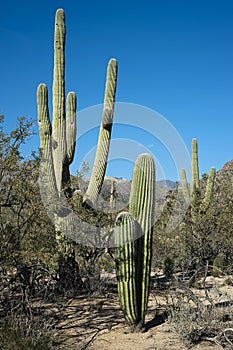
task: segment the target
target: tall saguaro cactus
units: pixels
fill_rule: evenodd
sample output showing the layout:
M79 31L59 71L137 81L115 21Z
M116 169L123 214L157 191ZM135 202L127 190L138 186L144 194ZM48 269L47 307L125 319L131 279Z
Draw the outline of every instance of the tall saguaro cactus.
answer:
M129 325L136 329L142 328L145 320L145 315L147 308L149 292L149 283L151 268L152 246L152 231L154 220L155 188L155 170L154 161L151 155L147 154L142 154L137 160L134 167L131 192L130 197L129 213L123 213L117 218L115 235L116 239L116 263L118 282L118 286L120 302L126 319Z
M48 106L48 97L47 88L44 83L39 85L37 91L38 119L40 138L40 143L42 154L42 158L45 164L44 167L49 170L46 178L48 182L47 187L56 189L59 196L66 187L70 180L70 176L69 167L73 160L75 151L76 139L76 96L74 92L69 93L65 103L65 39L66 31L64 10L58 8L55 18L54 43L54 63L53 86L53 109L52 126L50 120ZM108 64L102 120L95 161L89 186L83 202L94 204L98 197L104 180L110 141L115 99L117 75L117 63L115 59L110 59Z
M55 17L54 42L54 62L52 96L52 121L50 121L48 102L48 90L46 84L40 84L37 89L37 104L41 154L42 158L40 170L40 188L43 195L43 200L50 216L54 221L56 228L56 236L59 255L68 267L68 264L73 272L75 281L75 276L77 269L77 264L75 258L75 246L74 242L81 239L84 244L95 244L95 226L90 233L91 238L86 237L88 223L82 222L82 220L75 216L68 203L67 196L74 207L81 208L81 212L89 219L88 213L93 210L83 204L94 205L98 198L104 179L109 148L110 142L115 100L117 76L117 61L111 58L108 64L107 72L102 120L96 154L96 158L90 182L86 196L79 195L75 195L70 187L70 172L69 168L73 160L76 146L76 133L77 129L76 120L76 94L73 92L69 92L66 99L65 92L65 46L66 32L65 15L63 9L57 9Z

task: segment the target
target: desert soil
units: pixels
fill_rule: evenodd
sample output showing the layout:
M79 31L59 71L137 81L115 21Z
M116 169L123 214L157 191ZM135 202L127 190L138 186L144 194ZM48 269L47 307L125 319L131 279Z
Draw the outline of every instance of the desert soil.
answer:
M167 291L153 289L150 295L146 320L146 331L143 333L131 333L125 323L119 304L116 291L108 293L105 297L83 297L71 299L65 303L47 305L50 314L58 315L57 322L57 334L64 336L63 344L65 349L90 350L176 350L186 350L190 349L195 350L218 350L223 348L213 341L205 340L191 346L185 345L176 333L173 332L168 322L163 316L168 304ZM233 286L222 286L223 279L210 277L207 283L213 287L213 294L217 287L222 295L227 295L227 298L233 300ZM205 299L205 294L204 290L193 289L192 291L201 298Z

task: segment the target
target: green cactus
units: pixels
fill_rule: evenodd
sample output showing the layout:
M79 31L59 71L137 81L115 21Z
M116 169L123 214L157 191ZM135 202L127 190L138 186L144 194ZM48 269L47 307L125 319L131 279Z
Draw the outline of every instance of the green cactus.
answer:
M209 174L206 187L205 194L200 208L202 212L205 212L208 208L211 201L212 195L213 193L214 183L216 171L214 167L212 167Z
M111 209L115 209L116 203L116 189L115 180L112 179L111 183L110 194L110 198L109 203L110 201L110 207Z
M52 127L50 122L48 106L48 98L47 87L43 84L39 85L37 91L38 119L40 138L40 145L45 169L44 174L48 172L47 177L49 192L52 187L59 196L69 183L70 177L69 167L73 160L75 151L76 129L76 96L74 92L70 92L65 103L65 81L64 76L65 54L65 36L66 32L64 11L61 9L57 9L55 20L54 43L54 67L53 90L53 110ZM90 181L87 192L84 196L83 201L90 204L94 204L97 200L99 194L104 180L105 173L110 141L116 89L117 71L117 63L115 59L111 59L108 64L103 113L95 161Z
M198 156L198 147L197 140L193 138L192 143L192 179L190 189L187 182L186 173L184 169L180 169L180 175L183 194L184 198L187 203L192 205L197 199L198 193L200 193L200 181L199 177ZM215 168L212 167L209 174L205 193L204 197L199 206L199 211L205 212L208 208L212 197L214 185L215 173L216 173Z
M154 220L155 190L155 170L154 161L151 155L147 154L142 154L137 160L134 167L130 197L129 212L128 217L124 212L117 220L121 220L120 231L117 228L115 232L116 240L116 247L120 241L121 243L120 247L116 249L118 257L116 267L118 278L118 284L120 302L122 306L126 319L131 327L133 326L135 330L142 328L145 320L145 315L147 308L149 292L149 283L151 268L152 246L152 231ZM130 288L123 288L121 279L119 279L127 271L128 279L126 283L130 284ZM135 239L130 243L124 243L130 236Z
M192 139L192 176L191 189L191 193L193 193L195 189L198 190L200 186L199 177L198 157L198 144L196 138Z
M39 85L37 91L38 119L42 158L42 180L44 187L45 195L50 198L49 206L61 202L60 207L54 210L57 226L64 233L68 227L74 238L77 226L69 209L63 200L63 191L68 196L72 196L73 201L83 201L84 206L80 207L80 202L76 206L80 211L84 210L90 211L90 205L95 207L104 179L110 142L116 89L117 69L117 63L115 59L111 59L108 65L104 101L104 105L95 160L91 177L88 188L83 198L79 192L73 195L71 191L67 191L70 181L69 167L73 160L75 149L76 127L76 97L74 92L69 93L65 104L65 87L64 70L65 58L64 54L65 48L65 18L63 9L59 9L56 13L55 26L54 51L53 111L52 126L50 121L48 105L48 94L47 87L43 84ZM138 329L144 324L149 294L149 281L151 269L152 243L152 228L154 221L155 184L155 168L153 158L146 153L137 158L134 168L130 198L129 213L121 213L117 218L116 222L117 268L119 296L126 320L133 328ZM75 249L57 229L57 239L64 247L64 252L68 254L67 259L74 256ZM86 240L91 241L91 234L86 227L85 235L89 235ZM93 220L95 216L92 212L89 219Z
M107 161L109 149L111 134L113 117L115 96L116 90L117 64L116 59L111 59L108 66L104 102L104 108L102 116L102 121L99 134L97 151L90 180L87 191L84 196L84 202L90 203L93 207L94 206L98 198L103 183L106 170Z
M58 200L58 194L56 181L55 176L53 162L52 149L51 126L49 117L48 102L48 92L47 88L44 84L40 84L37 90L37 99L38 117L38 121L40 136L40 145L42 152L42 157L43 161L41 163L42 170L44 179L44 183L50 183L48 196L56 197L54 198Z
M108 64L102 120L99 139L97 147L95 162L86 196L83 197L81 193L74 195L71 189L69 168L74 158L76 142L76 96L74 92L69 92L65 102L65 40L66 34L65 15L63 9L57 9L55 18L54 41L54 67L53 74L52 103L53 107L52 124L50 120L48 104L48 92L45 84L40 84L37 89L37 104L41 154L40 183L41 193L43 194L48 211L53 217L56 228L56 235L59 254L63 256L67 262L70 258L75 264L75 246L74 241L77 241L78 234L85 236L88 229L88 225L82 227L85 232L77 232L78 227L75 215L72 216L72 211L69 206L70 204L74 210L75 204L84 217L93 220L94 215L90 206L97 201L104 179L109 148L115 100L117 73L117 63L115 59L110 59ZM92 238L85 240L91 243L95 244L96 233L94 228L92 234ZM67 198L70 201L68 206Z
M182 168L180 171L181 184L184 198L187 204L191 203L190 202L190 192L187 180L185 169Z
M138 256L137 247L134 238L140 236L140 227L137 222L129 213L123 212L118 215L116 221L115 234L117 247L116 252L116 268L118 284L118 293L120 302L124 315L129 326L133 327L140 323L140 309L138 305L139 302L138 297L138 290L140 278L138 278Z

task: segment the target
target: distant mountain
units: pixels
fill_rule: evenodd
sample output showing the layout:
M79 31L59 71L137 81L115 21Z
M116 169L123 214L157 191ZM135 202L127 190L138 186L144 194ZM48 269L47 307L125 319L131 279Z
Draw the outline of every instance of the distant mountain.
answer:
M112 182L114 181L115 185L116 196L117 210L118 211L124 210L127 206L129 202L130 193L131 187L131 181L123 178L115 178L107 176L106 175L100 196L99 201L101 206L104 200L106 203L109 199ZM176 183L172 181L168 180L163 180L165 181L160 181L156 182L157 186L156 187L156 202L159 203L163 202L170 191L174 190L176 187ZM80 181L79 186L82 193L85 193L88 187L89 179L85 178Z
M217 172L217 175L221 177L222 176L233 176L233 160L230 161L224 164L222 168Z
M113 180L115 184L116 194L117 192L118 201L122 203L128 203L130 194L131 186L131 181L127 179L121 178L115 178L106 176L104 182L101 195L107 197L110 192L112 182ZM165 198L169 191L174 191L177 187L177 182L169 180L160 180L156 182L156 200L160 200ZM224 179L232 176L232 184L233 182L233 159L225 164L220 170L216 172L216 185ZM84 178L79 185L82 192L85 193L90 179ZM206 182L206 180L203 181Z
M215 185L215 194L219 194L220 191L221 193L222 187L223 185L227 183L232 186L229 187L229 191L232 190L233 186L233 160L231 160L223 165L223 166L220 170L216 172Z
M161 180L156 182L158 186L163 187L170 188L168 189L175 190L177 186L177 183L173 181L169 180Z

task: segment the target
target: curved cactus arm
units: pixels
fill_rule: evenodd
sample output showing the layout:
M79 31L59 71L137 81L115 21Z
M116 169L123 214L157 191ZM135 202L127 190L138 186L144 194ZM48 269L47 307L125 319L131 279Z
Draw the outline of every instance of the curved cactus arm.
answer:
M65 159L66 151L65 124L65 82L64 78L65 74L65 36L66 32L65 21L65 15L63 9L57 9L55 19L54 42L54 61L53 84L53 109L52 128L53 146L53 150L54 168L58 191L60 192L62 189L62 180L63 164Z
M51 126L49 115L48 102L48 92L47 88L45 84L40 84L37 89L37 102L38 122L40 138L40 146L42 159L40 169L40 184L41 192L43 188L43 194L42 192L44 202L47 202L47 205L51 205L56 203L58 198L58 194L55 176L53 162L52 149Z
M216 172L215 168L213 166L210 170L210 171L207 182L205 193L200 209L202 210L200 211L206 211L208 208L209 207L213 192L214 187L214 183Z
M140 227L131 215L126 212L121 212L116 219L115 234L116 256L116 269L118 285L118 291L120 303L122 309L126 320L129 325L135 327L140 323L140 309L138 303L138 281L140 280L140 276L138 276L137 263L137 252L134 238L141 234L138 231Z
M88 203L89 205L94 206L96 202L102 186L104 179L107 163L107 159L109 150L113 118L115 97L116 90L117 72L117 62L115 59L111 59L108 64L106 84L105 90L104 105L99 135L98 142L95 159L91 176L87 191L84 196L84 202Z
M155 166L153 158L150 154L142 154L137 159L134 167L130 197L129 212L139 224L142 230L143 249L142 254L142 269L141 292L141 320L144 322L148 301L149 291L149 282L151 269L152 247L152 234L155 212Z
M188 205L190 202L190 195L187 179L185 169L182 168L180 171L181 184L182 188L183 195L186 202Z
M191 194L193 193L195 189L199 189L200 185L199 180L199 174L198 157L198 146L197 139L193 138L195 139L192 139L192 175L191 190Z

